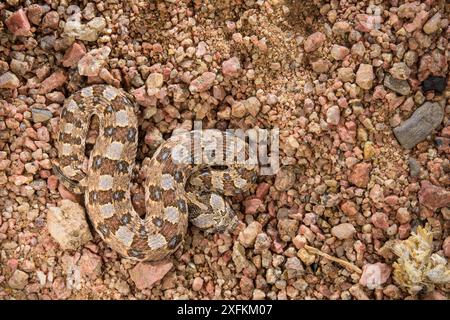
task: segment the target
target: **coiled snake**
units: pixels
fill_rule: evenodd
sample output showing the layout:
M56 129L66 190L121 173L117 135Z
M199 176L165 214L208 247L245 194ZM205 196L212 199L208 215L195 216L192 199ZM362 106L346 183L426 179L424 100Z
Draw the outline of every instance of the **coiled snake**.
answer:
M219 232L236 227L237 219L230 205L223 197L236 195L248 189L256 180L257 166L237 162L223 166L223 162L211 160L211 155L218 151L228 155L233 148L235 154L247 145L231 133L216 131L205 136L206 140L223 141L223 149L212 152L206 152L211 143L194 144L195 136L198 132L193 131L173 136L167 140L157 149L152 158L146 158L143 163L146 216L142 219L132 206L130 190L131 176L136 156L138 141L138 123L132 100L125 92L108 85L94 85L78 91L66 100L61 115L56 145L58 153L58 159L54 161L54 171L62 183L73 192L83 193L88 215L95 229L103 240L113 249L123 256L136 260L160 260L179 248L187 231L188 221L207 232ZM99 134L89 158L87 172L82 172L82 166L85 159L85 142L92 115L98 115L100 122Z

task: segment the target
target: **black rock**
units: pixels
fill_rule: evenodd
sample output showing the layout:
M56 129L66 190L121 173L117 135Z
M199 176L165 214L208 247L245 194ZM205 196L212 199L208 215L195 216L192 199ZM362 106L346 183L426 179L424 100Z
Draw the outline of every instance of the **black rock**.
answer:
M445 77L437 76L430 76L422 82L422 91L425 92L433 90L437 93L441 93L445 90L446 84L446 79Z

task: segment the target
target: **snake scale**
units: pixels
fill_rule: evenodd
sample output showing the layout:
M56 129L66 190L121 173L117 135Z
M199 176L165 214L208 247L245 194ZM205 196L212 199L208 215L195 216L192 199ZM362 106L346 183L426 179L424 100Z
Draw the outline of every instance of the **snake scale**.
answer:
M224 165L213 152L208 152L208 143L195 144L193 138L199 132L191 131L172 136L159 146L151 158L146 158L141 165L145 176L144 186L146 215L142 219L132 206L130 184L138 146L138 122L132 97L120 89L107 85L94 85L82 89L66 99L61 114L56 144L58 159L54 161L53 168L61 183L73 192L84 195L84 201L88 216L100 237L114 250L123 256L135 260L143 260L154 261L162 259L177 250L183 242L189 222L209 233L235 229L238 220L229 203L224 197L233 196L245 191L257 180L257 166L237 161L230 165ZM222 154L229 154L232 149L246 148L246 143L229 132L215 131L206 135L206 140L223 141ZM87 172L82 171L85 158L85 144L90 122L93 115L98 116L100 125L97 139L88 159Z

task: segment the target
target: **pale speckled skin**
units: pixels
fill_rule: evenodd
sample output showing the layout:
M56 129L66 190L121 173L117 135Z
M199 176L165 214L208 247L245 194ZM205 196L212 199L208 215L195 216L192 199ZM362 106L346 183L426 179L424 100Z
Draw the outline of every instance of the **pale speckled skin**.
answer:
M159 260L174 252L182 243L187 230L188 220L198 227L208 232L221 231L234 228L237 223L237 219L229 204L222 196L231 196L247 190L256 179L256 167L240 164L224 167L219 170L213 167L194 163L193 155L197 146L191 143L195 131L173 136L160 146L153 156L144 160L142 170L147 174L144 186L146 214L145 218L141 218L132 206L130 192L131 176L137 149L138 125L131 97L121 90L108 85L94 85L83 89L73 95L66 100L60 119L58 139L56 144L59 159L54 162L54 171L65 186L77 193L84 193L86 209L96 231L107 244L123 256L136 260ZM87 175L81 170L84 159L85 141L91 117L96 114L100 121L99 135L89 158ZM185 161L179 163L172 159L174 150L190 150L191 154L182 156ZM220 138L237 143L243 141L223 131L210 139ZM225 153L230 144L224 147ZM222 164L213 162L212 166Z

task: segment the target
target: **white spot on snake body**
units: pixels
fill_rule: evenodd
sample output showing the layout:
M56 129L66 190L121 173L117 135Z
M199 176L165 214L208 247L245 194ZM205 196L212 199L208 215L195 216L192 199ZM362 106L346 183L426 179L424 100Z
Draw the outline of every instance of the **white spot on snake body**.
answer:
M115 235L121 243L122 242L125 246L129 247L132 244L133 240L134 234L128 227L124 226L120 226L116 232Z
M64 133L66 133L70 134L74 128L75 128L73 124L69 123L66 123L63 129Z
M179 221L179 212L177 208L172 206L171 206L164 208L164 219L174 224L178 223Z
M123 110L119 110L115 115L115 121L117 126L120 127L124 127L128 126L129 122L127 111Z
M201 229L205 229L212 226L214 223L213 219L211 214L202 214L191 220L191 223L195 225L197 227Z
M161 187L165 190L167 190L174 189L175 183L175 181L173 177L169 174L163 174L161 177Z
M100 212L105 219L110 218L114 215L115 211L115 209L113 205L111 204L107 204L100 206Z
M71 145L65 143L63 144L62 145L61 150L61 154L64 155L70 155L72 153L73 149Z
M108 147L105 154L105 157L112 160L120 160L122 155L122 153L124 146L122 143L118 142L112 142Z
M70 99L67 104L66 106L66 110L67 110L71 112L73 112L77 110L78 108L78 106L76 102L72 99Z
M99 177L99 181L98 186L100 190L105 190L103 191L111 190L113 186L113 177L109 175L102 175Z
M81 95L84 97L92 97L93 95L93 88L91 87L86 87L81 90Z
M117 90L114 88L110 86L107 86L103 91L103 97L109 101L111 101L116 98L116 97L118 94Z
M153 250L155 250L164 247L167 243L167 242L164 236L160 234L156 234L154 235L150 235L148 238L148 246Z
M220 196L216 194L212 193L210 196L210 201L209 201L212 208L216 210L224 210L225 208L225 204L224 199Z

